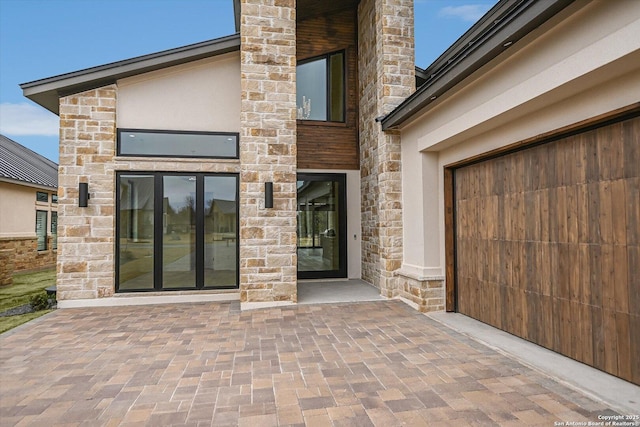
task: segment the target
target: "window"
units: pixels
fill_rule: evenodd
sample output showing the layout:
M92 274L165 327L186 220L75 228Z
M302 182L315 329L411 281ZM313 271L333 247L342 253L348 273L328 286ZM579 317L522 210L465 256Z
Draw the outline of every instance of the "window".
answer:
M36 210L36 225L37 247L37 251L43 251L47 249L47 211Z
M57 212L53 211L51 213L51 230L50 230L52 237L52 249L56 250L57 248Z
M238 158L238 143L239 135L235 133L212 133L177 131L122 129L118 133L118 155L125 156L181 157L231 158Z
M56 203L57 205L58 201L58 196L57 194L53 194L52 197L52 203Z
M345 89L344 52L338 52L309 60L299 64L296 71L297 87L297 118L301 120L332 121L344 122L345 100Z
M36 194L36 200L39 202L48 202L48 193L38 191Z
M176 173L147 173L124 172L117 173L116 262L116 292L198 289L220 289L237 288L239 281L238 208L238 176L234 174Z

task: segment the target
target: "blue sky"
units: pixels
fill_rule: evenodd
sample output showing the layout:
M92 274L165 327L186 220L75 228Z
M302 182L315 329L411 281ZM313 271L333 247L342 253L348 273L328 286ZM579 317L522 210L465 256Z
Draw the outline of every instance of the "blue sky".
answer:
M0 133L57 162L58 158L58 117L23 97L19 84L99 65L225 36L235 32L233 14L232 0L0 0ZM415 0L416 65L426 68L487 11L495 4L498 0Z

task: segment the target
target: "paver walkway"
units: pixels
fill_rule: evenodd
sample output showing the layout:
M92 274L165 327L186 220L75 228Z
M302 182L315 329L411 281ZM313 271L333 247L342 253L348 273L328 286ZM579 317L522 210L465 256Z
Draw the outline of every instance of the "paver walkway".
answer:
M240 312L238 303L212 303L59 310L19 329L0 336L0 425L75 426L123 425L238 426L303 425L313 426L526 425L552 426L556 422L598 422L598 415L614 415L606 407L432 320L397 301L311 305Z

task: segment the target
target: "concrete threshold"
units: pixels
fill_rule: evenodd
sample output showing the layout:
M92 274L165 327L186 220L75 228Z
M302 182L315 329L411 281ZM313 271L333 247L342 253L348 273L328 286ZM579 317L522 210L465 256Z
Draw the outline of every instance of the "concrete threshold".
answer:
M640 387L631 383L527 341L459 313L433 312L424 314L432 319L489 347L507 356L511 357L545 375L591 398L599 401L623 415L640 415Z

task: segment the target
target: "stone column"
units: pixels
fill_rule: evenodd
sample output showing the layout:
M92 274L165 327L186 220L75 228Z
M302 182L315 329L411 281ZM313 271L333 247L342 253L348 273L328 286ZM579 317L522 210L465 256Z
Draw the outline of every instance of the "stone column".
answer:
M57 272L57 300L98 298L113 295L115 267L114 261L115 203L115 181L112 163L115 154L116 134L116 85L101 88L60 98L60 133ZM87 182L91 197L87 207L78 207L78 187L79 182Z
M413 25L413 0L362 0L358 7L359 37L360 149L361 157L363 249L363 278L379 287L383 296L393 297L396 286L394 272L402 266L402 224L400 134L396 131L383 132L375 119L390 112L415 90L415 75Z
M296 33L295 0L241 0L241 118L240 151L241 168L240 187L240 281L242 307L293 303L297 302L296 207L296 69ZM264 208L265 182L273 182L274 208Z

